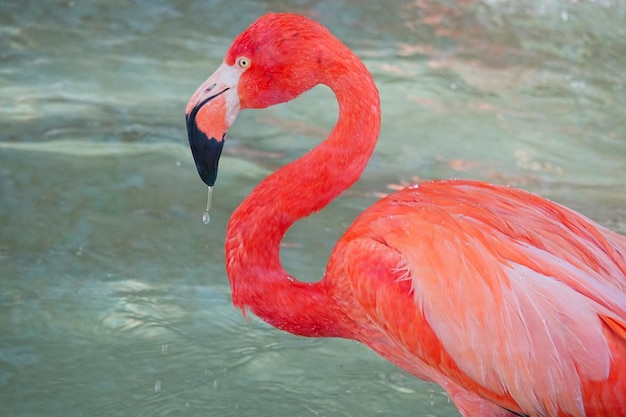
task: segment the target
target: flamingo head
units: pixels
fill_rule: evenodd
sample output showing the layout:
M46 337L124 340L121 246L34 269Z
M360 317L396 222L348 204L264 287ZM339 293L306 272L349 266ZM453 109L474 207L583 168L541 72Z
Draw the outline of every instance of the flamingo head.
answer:
M344 47L328 30L313 20L294 14L278 14L270 13L261 17L235 39L228 51L223 62L211 76L198 88L189 101L186 108L186 118L190 145L199 175L207 185L213 186L216 180L218 163L228 128L233 124L240 109L249 108L262 108L291 100L319 83L326 83L332 75L332 64L336 65L337 49Z

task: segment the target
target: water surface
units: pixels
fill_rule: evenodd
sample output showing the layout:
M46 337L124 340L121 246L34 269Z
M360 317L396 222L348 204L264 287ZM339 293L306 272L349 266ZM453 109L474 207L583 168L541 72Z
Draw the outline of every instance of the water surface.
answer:
M336 105L330 91L322 86L288 104L261 111L244 111L231 129L214 194L210 226L201 223L207 190L196 174L187 142L183 111L191 92L216 68L233 37L265 11L295 11L320 20L361 56L375 77L382 97L383 127L377 150L361 181L324 211L296 225L287 235L281 258L289 272L309 282L320 278L331 247L355 216L393 186L419 178L473 178L523 187L570 206L618 232L626 233L626 80L626 3L618 1L387 1L378 3L350 1L90 1L0 3L0 416L458 416L441 388L415 380L353 341L302 339L276 331L256 319L246 320L231 306L222 248L226 223L231 212L262 177L316 145L336 120Z

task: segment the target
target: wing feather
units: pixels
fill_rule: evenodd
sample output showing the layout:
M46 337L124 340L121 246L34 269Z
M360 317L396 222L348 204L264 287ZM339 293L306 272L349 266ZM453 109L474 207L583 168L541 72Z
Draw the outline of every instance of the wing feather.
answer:
M605 230L572 211L523 191L468 182L459 182L457 187L428 185L415 190L397 193L375 206L356 225L402 255L401 265L396 268L397 281L409 281L415 307L416 321L425 320L445 350L463 373L496 396L510 395L523 410L537 410L538 415L557 415L561 412L574 416L585 416L582 382L607 380L611 365L611 352L603 330L605 325L623 337L626 331L626 239ZM399 329L386 329L397 338L409 340L411 335L398 336L398 332L410 332L410 326ZM389 324L390 317L382 308L372 319ZM390 282L380 283L379 296L394 287ZM439 358L422 357L423 361L437 367ZM417 356L427 351L414 352Z

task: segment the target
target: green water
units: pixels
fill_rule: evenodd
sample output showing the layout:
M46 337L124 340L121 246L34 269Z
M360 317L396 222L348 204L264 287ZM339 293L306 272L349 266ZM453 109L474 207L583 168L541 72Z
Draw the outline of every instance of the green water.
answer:
M570 206L619 232L626 233L626 1L349 1L90 1L2 2L0 8L0 416L457 416L456 410L439 387L415 380L353 341L304 339L278 332L258 320L246 320L231 306L222 248L226 223L231 212L262 177L314 146L334 124L337 108L328 89L318 88L291 103L266 110L242 112L230 132L214 193L210 226L201 224L207 190L197 175L187 143L183 108L196 87L216 68L233 37L265 11L294 11L319 19L363 58L377 81L382 97L383 128L377 150L361 181L326 210L294 226L281 253L286 269L304 281L319 279L332 246L354 217L393 185L419 178L473 178L524 187Z

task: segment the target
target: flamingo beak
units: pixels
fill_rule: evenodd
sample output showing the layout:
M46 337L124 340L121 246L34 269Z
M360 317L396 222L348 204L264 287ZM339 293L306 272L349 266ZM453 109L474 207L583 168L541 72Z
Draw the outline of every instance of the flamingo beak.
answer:
M188 102L186 110L186 120L189 142L198 173L205 184L212 187L216 180L219 160L228 128L232 125L239 110L239 98L237 92L238 75L232 68L223 63L215 73L208 78L197 90Z

